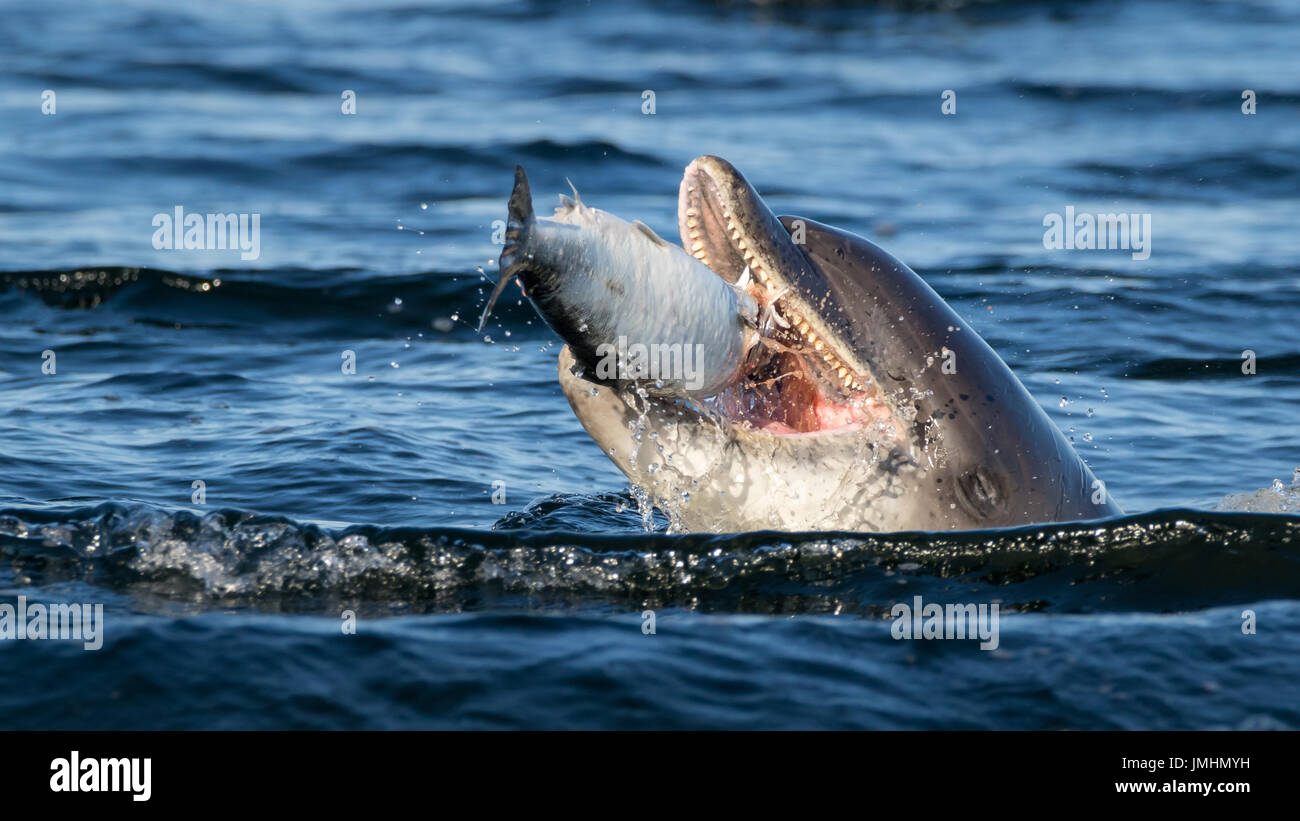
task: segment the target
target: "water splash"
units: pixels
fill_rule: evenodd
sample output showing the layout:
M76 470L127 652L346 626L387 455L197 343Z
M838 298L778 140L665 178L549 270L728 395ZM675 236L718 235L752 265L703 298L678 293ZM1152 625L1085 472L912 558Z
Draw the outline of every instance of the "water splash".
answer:
M111 504L69 511L0 511L0 589L75 580L130 597L145 608L178 601L201 607L241 606L333 613L340 602L383 612L458 610L492 605L534 608L682 606L705 611L829 613L883 618L894 602L918 593L937 600L1000 601L1004 610L1074 612L1105 610L1174 611L1271 598L1300 598L1300 516L1167 510L1109 521L942 534L803 534L764 532L725 535L645 533L614 535L547 530L548 520L569 515L571 504L610 508L614 499L554 497L545 508L513 523L527 528L486 531L355 526L337 530L229 509L206 514Z

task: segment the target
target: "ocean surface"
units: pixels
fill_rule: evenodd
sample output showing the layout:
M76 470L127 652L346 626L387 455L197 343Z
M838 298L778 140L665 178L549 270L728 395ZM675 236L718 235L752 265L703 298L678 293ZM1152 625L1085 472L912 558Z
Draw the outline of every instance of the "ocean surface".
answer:
M71 641L0 641L0 728L269 728L1300 728L1300 184L1300 4L1288 2L977 3L959 6L552 2L96 3L0 3L0 602L96 602L105 608L102 649ZM492 222L504 219L514 164L527 168L540 209L572 181L588 202L676 238L676 187L686 163L709 152L733 161L776 208L864 234L910 264L1000 352L1129 514L1106 522L955 534L671 534L582 430L555 382L558 340L512 288L481 336L474 328L496 272ZM1000 604L999 646L892 638L894 604L926 601ZM1043 217L1066 210L1151 214L1151 255L1045 248ZM155 249L155 215L183 211L259 214L260 253ZM942 114L943 91L955 91L956 114Z

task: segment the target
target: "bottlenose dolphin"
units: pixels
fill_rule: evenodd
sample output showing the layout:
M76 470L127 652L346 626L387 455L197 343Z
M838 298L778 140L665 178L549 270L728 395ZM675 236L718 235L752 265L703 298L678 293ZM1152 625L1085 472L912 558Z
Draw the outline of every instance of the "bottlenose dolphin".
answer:
M693 310L710 311L712 327L725 329L709 341L743 356L743 365L707 390L690 393L678 383L615 378L593 371L593 345L559 300L533 303L568 343L559 356L559 384L583 426L620 470L645 491L679 531L784 530L941 531L1099 518L1122 512L1048 416L999 357L917 274L882 249L861 237L800 217L777 217L738 170L721 158L704 155L687 166L679 191L678 218L683 248L739 294L739 323L730 302L719 312L711 298L697 308L674 287L655 304L638 298L648 292L621 253L587 256L583 276L603 282L604 297L631 315L659 312L679 317L672 325L687 343L701 337L701 321L681 318ZM545 253L548 237L534 228L520 201L520 171L510 209L514 234L502 258L502 281L557 282L574 250Z

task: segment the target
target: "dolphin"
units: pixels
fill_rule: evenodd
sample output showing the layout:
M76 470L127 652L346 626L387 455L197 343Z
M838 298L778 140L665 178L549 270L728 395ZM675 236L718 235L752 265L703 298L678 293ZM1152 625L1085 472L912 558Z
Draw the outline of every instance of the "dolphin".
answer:
M678 219L683 249L735 290L752 298L748 327L734 333L746 333L743 366L706 395L647 390L641 382L603 378L593 370L568 322L558 365L559 385L584 428L620 470L647 494L677 531L952 531L1101 518L1122 513L1110 494L1004 362L916 273L881 248L858 236L802 217L776 216L741 173L720 156L702 156L688 164L679 188ZM631 311L683 313L690 304L646 305Z

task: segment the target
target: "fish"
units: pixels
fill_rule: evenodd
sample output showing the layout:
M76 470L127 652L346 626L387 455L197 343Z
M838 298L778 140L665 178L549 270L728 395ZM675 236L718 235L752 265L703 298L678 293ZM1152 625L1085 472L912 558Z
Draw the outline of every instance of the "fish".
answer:
M526 172L517 165L499 266L500 276L486 304L479 325L480 333L504 289L515 280L543 320L566 342L576 362L599 384L632 385L655 396L709 398L735 382L746 369L749 357L761 340L759 306L744 281L730 282L640 221L628 221L583 203L575 187L571 198L563 194L552 218L536 217Z

